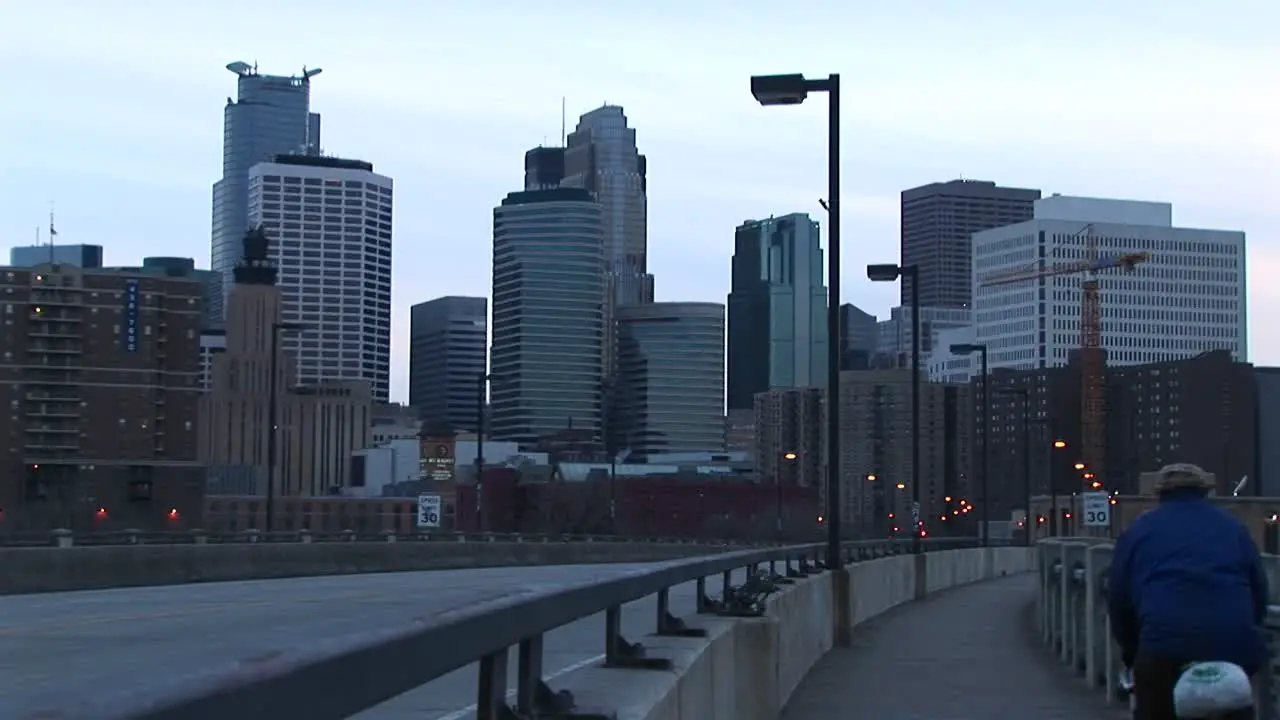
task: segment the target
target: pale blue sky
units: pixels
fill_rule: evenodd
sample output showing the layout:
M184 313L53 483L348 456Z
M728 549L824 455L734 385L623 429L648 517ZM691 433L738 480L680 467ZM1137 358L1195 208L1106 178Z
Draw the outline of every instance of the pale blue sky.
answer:
M208 266L211 185L220 174L223 103L236 89L227 61L258 61L263 72L289 74L305 66L325 68L313 85L313 109L324 114L325 151L368 160L396 180L393 398L405 396L408 305L443 294L488 295L492 205L520 186L524 150L559 138L562 95L571 117L607 101L624 106L649 161L651 271L656 274L658 299L725 300L734 226L744 219L801 210L826 221L816 201L825 191L825 101L792 108L759 108L748 93L748 75L774 72L841 73L844 81L844 298L883 316L896 299L896 287L866 283L862 265L897 259L899 190L961 176L1070 194L1172 201L1177 224L1246 230L1250 240L1253 360L1280 364L1280 333L1269 326L1270 312L1280 312L1280 43L1280 1L1121 0L1038 3L1022 0L843 0L573 3L560 0L445 0L146 2L139 0L0 0L0 246L29 243L56 199L60 240L105 244L108 263L126 265L148 254L189 255Z

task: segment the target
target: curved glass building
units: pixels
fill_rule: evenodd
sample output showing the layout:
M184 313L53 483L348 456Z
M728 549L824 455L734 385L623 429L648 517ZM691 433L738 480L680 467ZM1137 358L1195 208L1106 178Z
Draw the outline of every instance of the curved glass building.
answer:
M510 193L494 211L492 305L492 344L490 366L490 434L496 439L531 443L567 428L600 433L602 364L604 333L604 239L601 208L586 189L559 188Z

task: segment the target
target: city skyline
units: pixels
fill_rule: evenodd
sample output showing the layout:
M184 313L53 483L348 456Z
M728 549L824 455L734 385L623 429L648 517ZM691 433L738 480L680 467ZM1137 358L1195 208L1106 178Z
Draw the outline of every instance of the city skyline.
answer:
M24 8L13 30L5 29L0 57L30 69L13 80L13 93L34 95L42 87L77 87L77 91L0 119L5 136L18 138L0 193L0 235L8 245L28 245L56 200L60 243L103 244L109 265L138 265L143 256L186 255L208 268L210 185L220 176L223 99L235 93L225 63L255 57L266 74L297 74L305 62L326 68L312 90L311 110L325 115L326 152L369 159L397 181L399 246L393 286L392 399L407 397L409 306L444 295L488 296L491 208L520 181L522 154L533 145L558 143L560 96L566 96L570 120L605 101L623 106L652 163L649 184L649 269L658 279L658 301L722 301L728 289L733 227L746 218L808 211L825 226L818 204L824 177L822 102L783 112L761 112L746 90L751 72L845 72L844 300L885 317L899 290L862 281L862 264L897 258L898 195L903 189L963 176L1066 194L1172 202L1179 226L1240 229L1250 236L1249 268L1258 277L1280 269L1280 217L1263 203L1277 191L1272 170L1280 148L1248 119L1268 116L1249 83L1280 59L1249 36L1268 22L1255 14L1247 24L1229 9L1195 18L1188 8L1170 7L1157 32L1125 38L1125 30L1152 29L1121 9L1096 9L1088 23L1104 52L1077 53L1081 20L1052 17L1053 9L1015 13L982 27L983 40L1003 48L989 60L982 52L939 68L927 48L960 38L931 28L887 49L880 36L906 29L909 18L886 10L866 19L832 5L822 24L845 21L857 36L837 49L813 51L798 41L761 49L711 41L677 63L648 52L583 52L587 45L639 43L648 19L616 10L593 32L576 33L555 56L525 62L513 78L505 54L492 49L514 29L555 23L555 14L513 11L479 34L483 7L443 10L433 23L447 39L438 51L444 65L469 66L467 81L444 77L432 93L404 93L411 82L408 54L380 55L376 66L360 41L333 47L303 27L283 40L270 31L281 12L264 7L259 28L236 28L227 7L169 9L144 19L126 3L109 11L111 22L149 35L144 47L127 33L101 37L87 32L100 10L86 8L82 26L68 29L51 9ZM804 17L723 21L710 7L670 33L724 37L724 21L750 33L785 27L798 39L815 20ZM1280 361L1280 338L1255 322L1249 340L1251 359L1261 365ZM377 11L356 17L321 8L302 26L384 24ZM1280 290L1255 281L1249 298L1255 319L1280 306ZM895 88L903 86L951 109L944 121ZM1193 38L1200 49L1194 59L1166 57ZM1196 97L1171 118L1166 96ZM95 122L85 127L74 107L93 106ZM1217 42L1217 29L1231 26L1230 49ZM185 27L235 42L202 41ZM922 69L896 65L916 53ZM1036 50L1022 47L1028 31L1037 36ZM557 83L525 81L526 77L556 77ZM435 72L429 60L411 72Z

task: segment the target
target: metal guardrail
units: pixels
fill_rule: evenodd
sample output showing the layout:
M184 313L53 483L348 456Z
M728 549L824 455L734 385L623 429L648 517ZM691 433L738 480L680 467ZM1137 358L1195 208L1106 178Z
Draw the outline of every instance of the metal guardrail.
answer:
M672 666L670 659L648 656L642 644L629 642L621 633L621 610L624 604L655 594L657 635L703 637L706 630L690 626L669 611L669 594L672 587L696 581L697 612L741 617L762 616L767 595L797 578L823 571L825 544L807 544L730 552L657 564L653 570L626 574L593 583L583 583L461 611L446 618L394 628L374 636L318 639L315 645L181 683L163 692L142 690L113 707L96 706L79 714L59 716L72 720L336 720L354 715L460 668L479 662L476 720L553 717L563 720L602 719L601 715L575 714L575 699L567 690L554 691L542 677L543 638L546 633L578 620L604 612L605 667L666 670ZM841 563L912 552L912 540L850 542L843 545ZM517 690L514 709L506 703L509 648L517 647ZM976 546L976 539L927 539L923 549L930 551ZM722 576L722 597L717 601L707 594L707 577ZM737 587L731 585L731 572L746 568L748 581Z
M307 530L268 533L252 529L233 533L211 533L201 530L178 532L158 532L130 530L78 534L64 528L44 533L0 534L0 547L78 547L82 546L203 544L372 542L613 542L648 544L673 544L747 546L774 546L777 542L759 542L701 538L647 537L604 535L468 532L441 531L405 534L387 530L371 533L362 533L350 530L335 532L315 532Z
M1041 584L1037 599L1037 613L1043 640L1074 672L1082 674L1091 688L1102 688L1110 702L1127 702L1127 696L1120 687L1119 680L1123 667L1119 648L1112 639L1106 600L1107 575L1111 562L1113 543L1095 538L1060 538L1040 541L1038 562ZM1255 678L1258 719L1263 720L1280 720L1280 698L1276 691L1280 686L1275 680L1280 674L1280 605L1271 604L1265 626L1273 652L1269 670ZM1264 559L1272 583L1273 602L1280 588L1274 584L1280 567L1280 557L1267 555Z

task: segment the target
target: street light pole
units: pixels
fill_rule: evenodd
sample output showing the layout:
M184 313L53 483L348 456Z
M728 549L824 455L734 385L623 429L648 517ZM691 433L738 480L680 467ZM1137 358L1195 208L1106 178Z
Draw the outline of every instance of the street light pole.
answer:
M278 366L280 323L273 321L271 329L268 392L267 478L265 513L265 530L269 535L274 529L274 508L277 448L278 376Z
M305 328L301 324L272 321L271 328L268 392L267 480L265 511L265 531L270 534L274 529L274 508L277 458L278 428L278 407L279 341L281 333L288 331L300 331Z
M794 463L799 456L794 452L789 451L782 454L780 460L777 464L777 470L775 474L776 512L776 530L778 543L783 540L784 518L783 508L782 471L783 467L789 463ZM794 478L794 467L789 474Z
M981 494L982 494L980 519L983 529L981 537L983 548L990 545L990 529L989 520L990 502L989 487L990 465L990 411L989 407L990 395L988 359L988 347L983 344L978 346L981 353L981 365L983 396L983 418L982 467Z
M1032 546L1032 520L1031 516L1032 508L1032 476L1030 418L1030 392L1024 387L1022 391L1023 409L1023 452L1024 492L1025 516L1024 520L1025 534L1025 542L1027 546Z
M921 340L918 266L911 265L902 268L903 276L911 280L912 324L912 370L911 387L912 405L911 409L912 421L912 461L913 541L913 552L918 553L922 552L922 543L920 517L921 483L920 401L921 383L921 370L920 366Z
M826 519L828 532L826 554L828 567L834 569L841 566L840 542L841 524L840 490L839 389L841 332L840 315L840 206L840 75L832 74L823 79L808 79L800 74L752 76L751 93L763 105L790 105L802 103L810 92L825 92L828 96L828 188L826 201L829 219L828 228L828 362L826 407L827 421L827 446Z
M990 410L989 406L990 394L988 364L988 348L986 344L974 343L958 343L950 345L950 353L957 355L970 355L975 352L981 353L981 367L983 396L982 407L982 476L980 486L981 497L980 504L981 543L984 547L989 545L989 485L990 455L989 451L990 417Z
M913 552L918 553L922 551L922 525L920 519L921 481L920 397L921 391L921 325L919 307L919 273L917 265L875 264L867 266L867 277L874 282L887 282L910 279L911 283L910 293L912 324L911 368L911 437L912 469L911 473L912 495Z
M476 470L475 493L476 531L483 531L482 508L482 501L481 496L483 481L485 421L485 390L489 375L483 372L477 375L476 384Z

